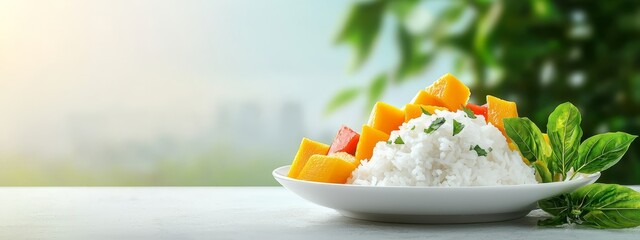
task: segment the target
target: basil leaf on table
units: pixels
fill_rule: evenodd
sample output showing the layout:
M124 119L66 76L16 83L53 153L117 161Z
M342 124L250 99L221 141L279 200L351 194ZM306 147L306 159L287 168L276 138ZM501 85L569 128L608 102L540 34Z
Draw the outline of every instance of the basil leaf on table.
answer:
M570 194L565 194L544 200L538 201L538 206L544 211L553 215L552 218L539 221L537 225L544 226L553 226L571 223L597 228L627 228L640 226L640 193L632 189L615 184L606 184L596 183L581 188Z
M554 216L554 217L538 221L538 226L555 226L562 225L568 222L566 216L562 215L557 215L559 216Z
M571 217L585 225L596 228L626 228L640 226L640 193L632 189L622 186L614 184L604 184L596 183L579 189L571 194L571 199L573 208Z
M617 163L625 153L636 136L621 132L616 132L614 133L605 133L596 135L585 140L579 147L578 152L579 158L575 161L573 165L575 172L586 173L588 174L606 170Z
M551 153L551 149L544 139L540 130L532 121L527 118L505 118L503 120L506 132L508 136L517 146L522 155L531 162L541 159L541 160L545 161Z
M581 116L579 110L572 104L568 102L560 105L551 113L548 119L547 130L550 142L552 153L549 163L549 170L554 174L558 173L562 175L562 179L567 178L566 174L573 165L573 161L578 157L578 149L583 132L580 126L581 120Z
M567 194L563 194L558 196L538 201L538 205L542 210L555 216L568 215L566 214L570 211L569 208L569 204L568 206L570 196Z

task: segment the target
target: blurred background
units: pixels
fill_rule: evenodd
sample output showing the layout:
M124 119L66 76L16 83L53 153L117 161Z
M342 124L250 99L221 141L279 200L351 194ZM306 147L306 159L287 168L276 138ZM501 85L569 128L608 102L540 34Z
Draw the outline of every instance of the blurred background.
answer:
M444 73L451 72L471 87L473 103L484 104L485 95L490 94L517 101L520 116L528 116L544 129L548 114L560 103L571 100L583 113L584 137L608 131L623 131L636 135L640 134L640 29L640 5L634 1L411 1L352 1L238 0L36 1L1 0L0 5L0 185L12 186L25 185L277 185L271 176L272 169L290 163L303 136L329 144L341 124L359 129L376 99L400 106ZM640 184L640 144L636 141L619 164L605 172L600 180L625 184Z

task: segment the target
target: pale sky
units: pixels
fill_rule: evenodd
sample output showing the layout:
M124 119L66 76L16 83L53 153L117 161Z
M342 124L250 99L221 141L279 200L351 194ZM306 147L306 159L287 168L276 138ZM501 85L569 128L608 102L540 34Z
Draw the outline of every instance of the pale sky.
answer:
M32 1L0 0L0 117L0 151L50 151L63 153L72 148L68 133L80 124L108 142L141 141L167 135L187 139L197 134L212 121L217 104L255 102L269 110L286 101L300 102L304 110L307 127L311 135L337 128L343 123L358 129L362 123L358 104L327 118L322 115L323 108L335 91L347 86L361 85L378 71L394 64L396 59L392 36L386 34L378 43L382 46L374 54L374 60L357 74L347 72L351 56L347 48L333 46L333 39L351 1L242 0L196 1L107 0L85 1ZM422 80L389 91L383 99L398 106L411 99L416 91L447 71L435 66Z

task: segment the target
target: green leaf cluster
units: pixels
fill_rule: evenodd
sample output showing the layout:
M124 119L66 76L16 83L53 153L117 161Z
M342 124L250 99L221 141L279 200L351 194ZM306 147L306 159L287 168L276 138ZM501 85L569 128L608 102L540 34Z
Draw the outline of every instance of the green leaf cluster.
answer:
M549 142L545 140L541 131L529 118L504 118L505 130L508 136L517 146L522 155L532 163L542 161L533 167L544 172L548 170L554 180L560 181L573 178L579 173L589 174L606 170L617 163L628 149L636 136L621 132L599 134L591 137L580 143L583 133L580 126L581 120L581 115L578 109L572 104L568 102L560 105L549 115L547 127Z
M591 137L580 143L583 133L580 126L581 118L579 110L572 104L567 102L560 105L551 113L548 119L547 130L549 138L549 143L545 140L540 130L533 122L526 118L509 118L504 120L505 128L508 136L517 146L523 156L529 160L536 171L536 176L543 182L562 181L574 178L579 173L590 174L606 170L617 163L626 152L636 136L620 132L599 134ZM538 222L541 226L558 225L569 223L574 223L599 228L617 228L634 227L640 225L640 193L618 185L594 184L582 188L573 193L539 201L539 207L555 217Z

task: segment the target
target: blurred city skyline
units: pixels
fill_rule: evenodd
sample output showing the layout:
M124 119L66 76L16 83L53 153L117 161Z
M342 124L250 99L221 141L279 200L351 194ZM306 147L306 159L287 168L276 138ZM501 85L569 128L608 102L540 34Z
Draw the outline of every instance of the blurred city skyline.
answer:
M88 149L119 145L152 143L160 139L172 139L173 144L203 138L201 132L212 126L218 106L238 104L263 104L266 112L283 102L292 101L299 96L296 91L305 90L304 86L295 86L296 78L307 77L299 74L301 67L305 71L313 70L314 63L298 59L288 72L275 68L292 58L302 58L304 54L292 55L290 51L284 51L288 43L299 42L279 33L264 38L272 48L257 47L254 43L257 36L268 36L258 32L249 34L241 28L259 24L283 28L295 28L293 24L285 24L288 18L297 18L311 11L300 4L294 9L276 14L263 13L256 5L265 4L258 1L246 1L242 4L231 1L138 1L134 3L126 1L99 1L88 3L81 1L58 3L43 1L2 1L0 9L0 31L2 36L0 43L0 108L4 116L0 121L1 141L0 150L33 154L69 156ZM325 25L326 30L332 30L331 18L309 18L311 25ZM319 47L310 45L299 44L298 49L317 56L327 52L322 50L310 51ZM244 13L266 17L276 22L261 22L258 17L246 18ZM322 36L323 46L330 49L330 37ZM269 61L268 56L273 56L280 49L279 61ZM319 107L329 96L312 100ZM281 5L294 5L292 1L275 1ZM283 84L291 86L279 89L270 86ZM318 76L313 80L334 78ZM335 69L327 75L340 73ZM250 29L263 31L263 27ZM233 23L234 27L221 22Z
M292 102L298 104L301 124L292 120L281 124L306 126L304 135L326 141L342 123L359 130L365 113L357 107L348 108L328 117L323 115L325 105L334 92L346 86L357 86L359 81L372 73L368 69L392 63L394 58L384 48L377 53L383 60L371 62L362 74L352 75L347 68L348 50L334 47L332 38L349 2L320 3L283 0L265 2L245 0L241 1L97 1L69 1L62 3L43 1L3 1L0 5L0 109L3 117L0 121L0 151L59 156L73 156L87 149L153 143L161 139L171 139L172 144L188 143L201 138L203 134L213 123L221 107L234 108L240 105L256 105L265 116ZM399 105L407 101L418 88L426 86L440 72L434 72L429 80L397 89L384 99ZM272 138L287 134L268 131ZM259 126L277 126L277 123L264 124L255 122Z
M285 0L261 1L256 0L176 1L172 0L110 1L78 1L9 0L0 2L0 143L0 162L5 164L0 185L31 178L54 183L50 176L73 175L80 171L89 175L104 174L96 184L119 177L107 171L148 172L161 180L163 161L176 162L174 168L188 167L190 161L209 162L211 170L224 165L233 166L234 162L264 162L263 169L290 162L302 137L308 137L329 144L342 124L359 131L369 112L355 103L327 116L324 108L336 92L346 87L365 87L366 79L378 74L378 69L395 64L397 57L393 50L394 35L388 31L377 41L381 47L372 54L376 57L355 74L349 67L349 48L335 46L336 28L344 19L351 1L322 2ZM446 72L450 63L446 56L432 70L410 83L392 87L381 99L400 107L412 98L415 93ZM429 21L429 11L421 11L416 18ZM260 174L268 175L268 171L259 168ZM67 182L77 181L70 177Z

